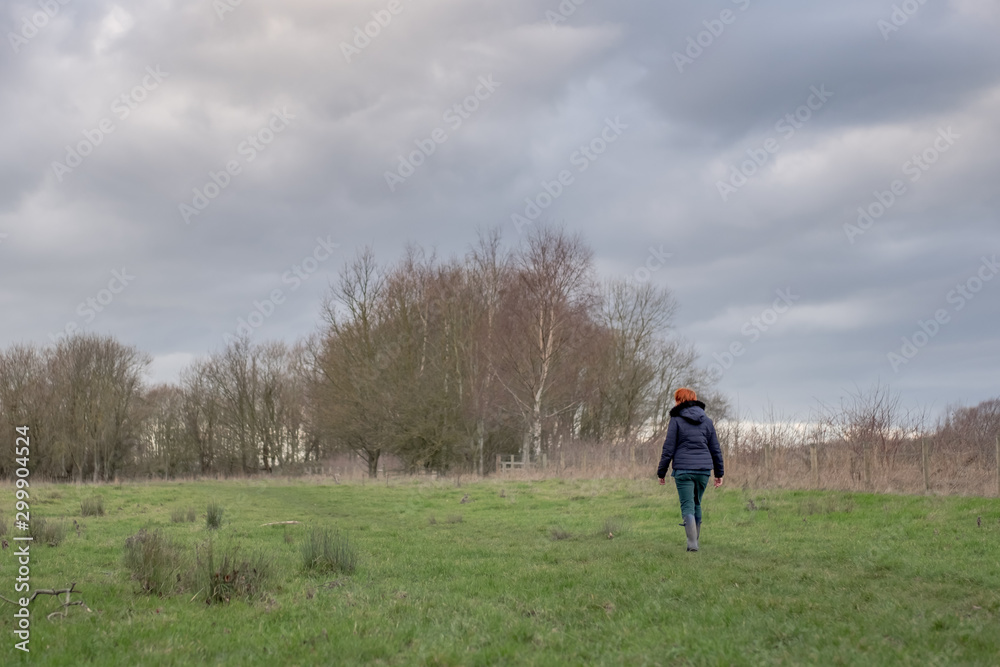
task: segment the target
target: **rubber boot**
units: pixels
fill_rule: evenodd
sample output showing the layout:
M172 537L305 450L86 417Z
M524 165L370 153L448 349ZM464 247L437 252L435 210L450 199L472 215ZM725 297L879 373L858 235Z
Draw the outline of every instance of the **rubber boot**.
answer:
M687 541L687 551L699 551L698 540L698 527L694 515L686 515L684 516Z
M702 523L700 519L696 519L696 524L697 530L696 532L697 538L700 542L700 532Z

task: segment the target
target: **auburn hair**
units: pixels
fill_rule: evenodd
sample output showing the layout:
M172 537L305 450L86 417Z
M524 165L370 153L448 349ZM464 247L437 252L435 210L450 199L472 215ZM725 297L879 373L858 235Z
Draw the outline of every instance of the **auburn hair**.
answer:
M692 390L688 388L680 388L675 391L674 397L676 401L680 402L693 401L697 400L696 393Z

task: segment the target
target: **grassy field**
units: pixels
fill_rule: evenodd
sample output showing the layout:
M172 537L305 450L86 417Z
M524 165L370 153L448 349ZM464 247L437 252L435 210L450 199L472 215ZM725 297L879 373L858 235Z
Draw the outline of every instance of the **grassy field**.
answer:
M463 484L419 480L339 484L262 480L246 482L153 483L100 486L32 486L32 519L63 520L68 532L59 546L33 545L30 568L33 588L63 587L74 581L92 612L71 606L67 618L45 619L59 604L46 595L34 602L29 655L15 649L13 607L1 602L2 664L71 665L308 665L331 664L436 665L763 665L911 665L1000 664L1000 499L724 489L707 492L701 552L687 554L674 490L649 480L486 481ZM145 527L172 538L186 555L204 554L210 535L216 553L238 545L243 553L263 553L275 563L274 575L258 598L208 605L204 593L190 589L163 597L143 594L123 563L125 540ZM300 547L314 527L336 528L347 536L359 559L354 573L305 571ZM10 548L0 554L0 594L13 598L16 561ZM0 485L0 514L13 531L14 489ZM213 500L224 510L219 530L206 528L206 509ZM105 515L81 517L81 502L100 495ZM190 509L197 509L197 520L173 522ZM303 522L295 526L261 526L289 519Z

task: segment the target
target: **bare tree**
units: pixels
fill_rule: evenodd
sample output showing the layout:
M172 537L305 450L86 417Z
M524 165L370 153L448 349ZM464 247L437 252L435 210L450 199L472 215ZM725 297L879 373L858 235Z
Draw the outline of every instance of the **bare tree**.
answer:
M181 379L184 400L182 408L186 438L191 444L196 455L198 472L205 474L216 469L216 463L220 457L220 439L221 433L220 418L221 408L219 399L212 387L209 372L209 363L205 361L197 361L182 372Z
M593 332L593 310L598 300L592 261L592 251L584 245L579 236L570 236L562 229L535 227L514 258L514 275L503 303L503 332L499 336L498 372L496 377L510 393L521 412L525 426L521 452L522 459L527 461L530 454L541 455L543 423L546 419L574 409L578 403L570 384L579 374L577 352L583 349Z
M293 354L283 342L252 343L247 337L231 341L223 350L196 365L185 381L192 401L187 413L190 432L199 445L203 466L210 459L225 467L228 472L254 473L258 471L271 472L277 467L297 462L301 445L304 404L304 378L295 372ZM193 399L197 396L202 403L199 407Z
M866 484L872 484L872 466L880 464L891 471L895 465L896 459L903 444L923 429L924 416L922 412L904 409L901 405L899 394L879 381L866 390L856 388L841 400L839 409L823 405L821 411L825 427L832 436L845 442L852 450L855 460L860 460L863 467L860 472Z
M601 324L606 334L597 371L599 390L595 433L598 437L622 442L631 440L636 430L649 422L654 415L657 405L657 374L664 372L663 357L665 336L671 325L677 306L669 290L627 280L611 280L604 285L601 303Z
M135 467L148 473L170 478L178 474L196 472L196 455L186 429L184 417L185 397L183 389L176 385L160 384L146 391L142 401L142 426L137 450L135 454Z
M937 447L960 457L965 465L977 464L985 466L995 459L995 450L997 439L1000 435L1000 398L993 398L970 407L954 406L949 408L944 419L936 428L934 438Z
M45 405L47 398L44 393L44 360L36 348L24 345L15 345L0 354L0 421L12 434L17 427L28 426L32 437L37 442L44 442L45 436L52 425L45 417L49 414ZM0 476L8 476L14 468L14 447L0 448ZM35 458L36 469L41 463L43 471L46 467L44 458L52 452L43 450Z
M367 464L369 476L377 476L379 458L392 442L392 407L382 398L391 387L390 380L391 372L401 353L401 346L389 336L383 320L385 312L385 284L370 248L364 248L340 274L339 284L328 297L324 307L325 328L321 351L317 359L317 371L323 377L316 396L319 400L318 417L323 433L335 445L358 454Z
M79 480L89 475L94 481L112 479L126 459L137 434L136 406L141 395L143 375L152 358L133 347L124 345L109 337L81 334L62 339L46 357L46 370L50 385L49 409L53 411L53 426L50 436L56 450L66 457L60 467L62 473L70 473Z
M319 461L329 450L324 433L320 414L324 392L324 377L319 365L323 356L324 340L315 333L295 346L293 350L292 370L298 379L302 403L303 461Z
M476 469L479 474L485 474L484 454L487 434L502 418L502 402L495 377L497 370L496 366L498 318L506 289L511 283L511 256L502 249L500 228L480 232L477 242L467 254L468 276L467 288L470 293L466 301L469 305L467 314L471 327L471 334L467 340L465 352L468 362L470 399L469 405L475 425L474 442Z
M261 452L258 437L258 418L257 411L260 406L258 398L257 366L258 360L249 340L245 337L231 341L220 353L212 355L204 370L212 391L218 399L220 424L223 434L229 473L240 472L244 474L256 472L261 468Z

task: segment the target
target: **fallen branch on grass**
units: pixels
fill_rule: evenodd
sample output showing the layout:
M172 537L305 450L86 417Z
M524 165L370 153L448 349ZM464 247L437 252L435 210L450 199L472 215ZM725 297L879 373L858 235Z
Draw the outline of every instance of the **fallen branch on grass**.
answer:
M261 526L284 525L301 524L301 521L280 521L278 522L274 522L262 524Z
M52 595L57 597L57 601L59 595L65 595L65 601L61 602L62 610L57 610L47 615L47 619L51 620L53 616L59 615L64 618L67 617L69 606L81 606L88 612L94 611L89 608L83 600L71 601L71 594L78 593L75 589L76 582L72 582L69 588L59 589L36 589L28 599L29 604L35 600L38 595ZM16 606L23 606L15 602L1 595L0 599Z

